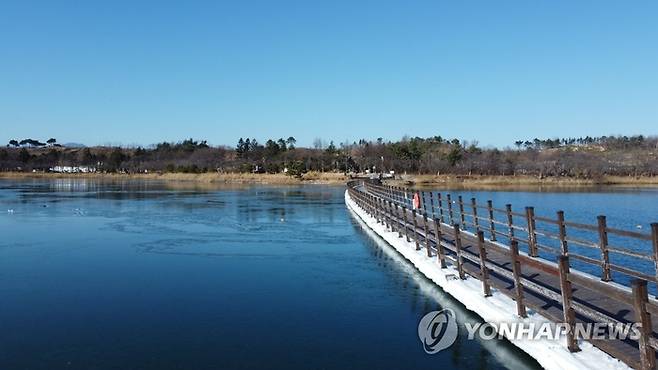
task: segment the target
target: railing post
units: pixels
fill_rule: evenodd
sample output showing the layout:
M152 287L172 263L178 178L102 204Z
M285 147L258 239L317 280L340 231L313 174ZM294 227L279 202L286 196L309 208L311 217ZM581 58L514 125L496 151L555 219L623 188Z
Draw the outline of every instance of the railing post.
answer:
M409 188L404 188L404 205L410 205L409 198Z
M383 205L383 198L377 195L376 200L376 206L381 220L381 224L385 226L385 228L387 228L386 221L386 214Z
M418 230L417 223L417 213L416 209L412 209L413 227L413 238L416 246L416 250L421 250L420 246L418 233L417 228Z
M656 279L658 282L658 223L653 223L649 226L651 226L652 238L653 256L654 266Z
M399 235L400 236L397 237L402 238L403 234L402 235L403 230L402 223L402 216L399 214L404 211L403 210L402 207L395 204L397 219L396 223Z
M424 233L425 241L427 252L427 256L431 258L432 256L431 248L429 231L427 214L425 212L423 215Z
M492 200L488 200L487 202L487 206L489 215L489 221L490 225L491 239L492 241L496 241L496 234L495 229L494 214Z
M487 297L491 296L491 291L489 279L489 273L486 264L487 257L484 242L484 233L481 231L477 231L478 246L480 261L480 269L484 296Z
M377 223L378 223L378 220L376 219L376 215L374 211L374 209L372 203L373 196L372 195L368 193L365 198L366 204L368 208L368 212L371 217L375 218Z
M431 205L432 219L434 219L436 218L435 211L435 207L433 195L433 191L430 191L430 201Z
M532 257L537 257L538 253L537 243L536 226L535 216L534 211L534 207L526 207L526 213L528 232L529 254Z
M394 201L388 201L387 204L389 210L390 216L390 224L391 232L396 232L398 224L397 223L397 210L394 205Z
M392 231L391 218L390 210L388 206L388 202L390 202L386 199L382 199L382 206L385 218L386 223L386 227Z
M393 202L387 199L386 203L386 207L388 210L388 226L390 227L391 231L391 232L395 232L395 229L393 223L395 220L395 216L393 213Z
M379 223L385 226L386 224L386 222L384 220L384 214L382 213L382 209L380 205L381 199L378 195L375 195L375 211L376 209L378 216L379 214Z
M473 214L472 214L475 230L477 232L481 231L480 230L479 226L479 222L477 214L477 209L476 198L471 198L471 203Z
M598 223L599 245L601 251L602 261L602 280L608 282L606 281L611 281L611 274L609 258L608 244L607 225L606 216L600 214L597 218Z
M514 233L513 223L512 206L511 204L506 204L506 209L508 228L508 237L510 241L515 240Z
M402 206L403 218L403 225L405 233L406 241L410 243L410 239L408 231L407 222L407 212L406 205L404 205Z
M368 193L367 196L367 203L369 207L371 217L375 218L376 223L378 224L379 222L378 218L377 220L377 215L375 210L373 202L374 198L372 194Z
M460 280L461 279L465 279L465 275L463 266L462 247L462 243L460 229L460 224L453 224L454 231L454 235L455 241L454 239L456 253L457 267Z
M381 199L381 204L384 215L386 229L388 232L389 228L392 231L391 223L388 200L386 199Z
M378 216L380 225L381 224L384 224L384 222L380 206L380 199L379 195L373 195L373 204L375 211L375 212Z
M421 191L421 199L423 211L425 214L427 211L426 205L425 192L423 191Z
M441 227L439 222L435 219L434 220L435 234L437 254L438 259L440 264L440 268L446 268L445 255L444 248L443 250L443 245L441 244L442 234L440 227Z
M566 335L567 339L567 347L570 352L577 352L581 349L579 349L575 335L575 311L572 305L572 287L569 278L569 259L567 255L558 256L558 263L560 282L560 286L562 298L563 314L564 322L568 327Z
M437 193L438 206L439 208L440 222L443 223L444 221L444 212L443 208L442 199L441 193Z
M462 229L466 230L467 229L466 224L465 217L463 200L461 195L459 195L458 198L459 207L460 217L460 221L462 228Z
M631 282L632 290L634 311L637 323L641 325L639 329L640 333L640 337L638 341L640 356L641 369L655 369L656 364L655 359L655 352L650 343L650 339L652 335L652 322L650 314L647 310L646 306L648 299L647 281L638 279L635 279Z
M382 199L378 196L376 196L375 201L375 205L378 213L380 217L381 224L387 228L386 222L386 218L385 213L383 209L382 203Z
M514 279L514 284L516 299L517 312L518 316L525 318L527 315L526 308L524 302L524 297L523 286L521 282L521 267L520 262L518 258L519 254L518 243L515 239L511 243L510 250L512 266L512 270Z
M566 235L566 228L564 216L564 212L560 210L561 211L557 211L557 215L559 231L559 235L561 250L562 255L568 255L568 245Z
M454 225L453 209L452 205L451 194L447 194L448 209L449 217L449 221L450 225Z

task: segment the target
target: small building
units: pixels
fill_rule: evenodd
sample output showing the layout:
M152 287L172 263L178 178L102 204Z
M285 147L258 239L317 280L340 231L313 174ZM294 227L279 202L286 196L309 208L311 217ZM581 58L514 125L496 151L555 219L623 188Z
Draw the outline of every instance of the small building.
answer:
M95 167L83 166L55 166L50 168L49 169L50 172L61 173L93 173L97 172Z

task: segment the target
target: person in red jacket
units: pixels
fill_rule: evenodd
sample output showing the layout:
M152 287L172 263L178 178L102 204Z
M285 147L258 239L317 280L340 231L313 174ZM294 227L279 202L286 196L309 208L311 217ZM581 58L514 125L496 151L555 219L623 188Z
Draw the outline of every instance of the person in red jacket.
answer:
M419 193L417 190L414 194L413 199L412 206L413 204L413 209L419 210L421 206L421 203Z

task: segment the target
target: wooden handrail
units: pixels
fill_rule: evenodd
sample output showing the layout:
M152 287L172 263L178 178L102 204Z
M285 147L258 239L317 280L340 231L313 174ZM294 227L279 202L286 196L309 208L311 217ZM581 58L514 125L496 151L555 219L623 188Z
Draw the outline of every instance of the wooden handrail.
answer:
M533 207L526 207L526 214L515 212L510 207L505 209L495 208L489 200L486 206L477 204L472 197L469 207L459 196L455 202L450 194L445 194L449 202L446 210L443 204L442 193L437 193L438 204L434 208L432 221L439 213L442 223L444 213L449 214L450 224L454 223L454 213L453 204L457 205L458 218L463 229L473 227L475 231L480 230L487 232L493 241L499 236L517 240L528 247L528 253L536 256L538 251L555 253L554 249L544 243L538 242L537 237L551 239L559 242L562 246L571 244L577 246L601 250L600 261L584 255L582 259L576 256L579 262L597 266L601 269L602 279L611 281L609 252L645 261L653 261L657 271L654 275L658 276L658 247L651 253L633 250L622 247L605 245L601 243L601 232L625 237L643 241L652 240L652 236L634 231L622 230L599 225L589 225L565 220L553 219L535 215L533 210L529 217L527 209ZM563 235L535 227L534 222L541 222L556 225L559 231L568 228L591 232L591 239L576 238L566 233ZM391 190L382 185L364 182L368 189L380 196L390 199ZM634 271L627 267L614 270L630 277L649 276L639 271ZM523 217L528 225L523 227L513 222L514 217ZM502 221L495 218L495 212L502 213L506 216L506 220ZM488 210L488 217L478 215L477 208ZM415 190L400 188L397 193L412 194ZM506 234L495 229L496 225L507 228ZM568 249L561 248L560 254L568 253ZM519 236L521 232L528 235L527 239ZM408 206L408 202L397 202L401 205ZM433 192L430 192L430 199L434 200Z

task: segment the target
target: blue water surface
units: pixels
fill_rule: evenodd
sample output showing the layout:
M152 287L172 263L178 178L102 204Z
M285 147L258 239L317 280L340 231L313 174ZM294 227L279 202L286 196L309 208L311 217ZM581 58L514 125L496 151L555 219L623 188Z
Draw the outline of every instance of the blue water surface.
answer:
M392 249L368 234L344 206L344 188L319 186L219 188L140 181L107 182L59 179L53 180L0 181L0 369L461 369L537 368L537 363L505 341L466 341L463 324L478 318L422 277ZM433 356L424 353L416 328L423 314L446 307L456 310L461 332L455 345Z

